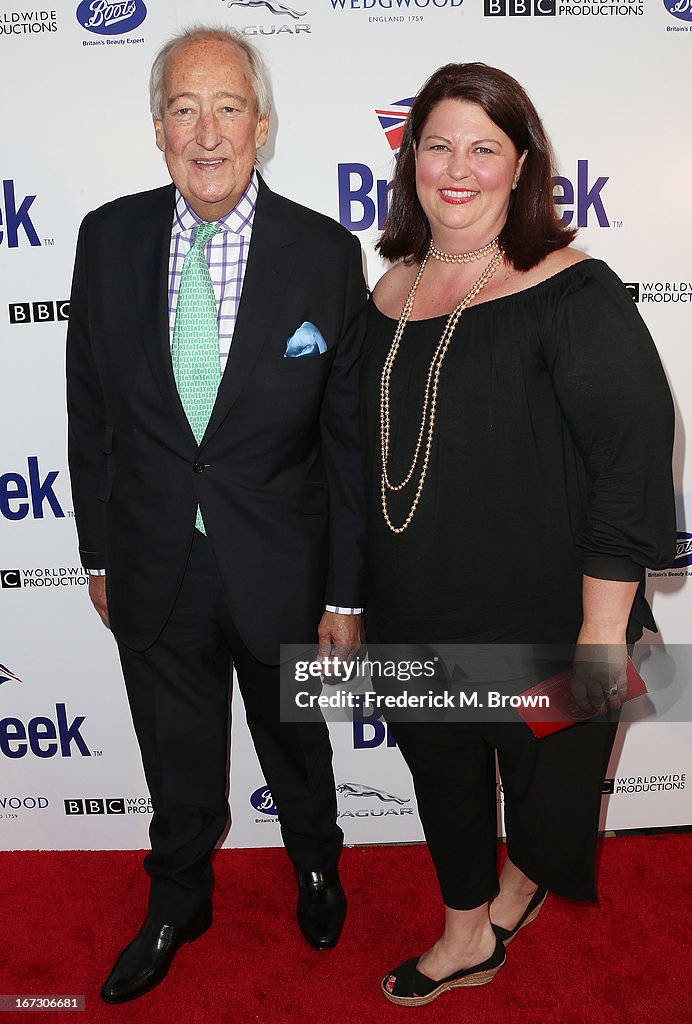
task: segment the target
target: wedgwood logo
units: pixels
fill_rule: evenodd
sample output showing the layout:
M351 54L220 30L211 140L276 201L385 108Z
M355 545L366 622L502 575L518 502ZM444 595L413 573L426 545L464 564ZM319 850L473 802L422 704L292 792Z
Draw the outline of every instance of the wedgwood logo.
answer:
M147 15L147 8L142 0L83 0L77 8L76 15L78 21L83 28L91 32L101 35L117 35L129 32L138 27L145 19Z
M692 22L692 0L664 0L664 5L669 14L677 18L685 21Z

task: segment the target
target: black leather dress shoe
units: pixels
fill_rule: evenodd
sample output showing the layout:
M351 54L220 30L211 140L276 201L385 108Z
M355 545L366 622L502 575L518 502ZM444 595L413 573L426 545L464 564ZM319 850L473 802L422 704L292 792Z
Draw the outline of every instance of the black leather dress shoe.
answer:
M191 942L200 936L210 927L212 920L211 902L204 904L195 917L183 927L156 923L148 917L131 943L122 951L101 990L101 998L108 1003L120 1003L134 999L151 990L164 979L180 946L186 942Z
M339 939L345 918L347 906L346 897L340 881L337 868L324 872L316 872L306 871L296 868L299 891L296 910L299 927L307 942L316 950L325 950L334 947Z

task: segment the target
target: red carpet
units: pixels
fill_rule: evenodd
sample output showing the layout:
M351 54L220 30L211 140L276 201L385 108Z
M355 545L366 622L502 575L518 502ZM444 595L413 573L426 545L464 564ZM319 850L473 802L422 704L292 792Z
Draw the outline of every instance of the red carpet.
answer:
M215 924L200 940L181 949L165 983L138 1001L120 1006L107 1006L98 999L99 986L117 952L137 928L147 891L139 852L0 853L1 889L0 994L85 995L86 1012L2 1013L0 1024L59 1021L86 1024L121 1021L134 1024L356 1024L420 1020L432 1024L448 1020L474 1024L690 1024L689 835L613 837L602 842L599 907L549 897L537 921L523 931L509 947L507 963L488 987L448 992L431 1005L417 1009L392 1006L379 993L380 978L398 962L427 948L435 938L442 918L431 864L424 846L345 849L340 869L351 908L339 947L319 954L306 947L293 922L294 880L288 861L281 850L223 851L216 858Z

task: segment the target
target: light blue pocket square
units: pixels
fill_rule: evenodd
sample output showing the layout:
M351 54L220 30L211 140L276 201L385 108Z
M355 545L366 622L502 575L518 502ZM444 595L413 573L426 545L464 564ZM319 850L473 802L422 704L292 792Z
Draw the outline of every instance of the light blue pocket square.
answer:
M327 351L327 345L319 329L312 322L307 321L302 323L296 332L288 339L284 353L284 357L296 357L308 355L318 355Z

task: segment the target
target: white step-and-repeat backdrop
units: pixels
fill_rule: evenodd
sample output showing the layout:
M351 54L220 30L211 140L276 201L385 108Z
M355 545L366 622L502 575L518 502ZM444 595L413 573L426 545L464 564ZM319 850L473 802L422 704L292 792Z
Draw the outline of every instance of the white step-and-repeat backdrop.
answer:
M662 632L639 652L651 703L628 714L644 719L622 726L606 784L602 825L611 829L689 823L690 716L683 706L688 675L686 644L692 610L692 533L684 514L691 473L685 470L685 422L692 420L692 269L687 232L692 229L692 100L692 0L289 0L83 0L41 5L5 0L0 11L0 64L4 93L0 172L0 356L3 412L0 439L0 849L144 848L151 811L112 639L91 609L77 551L66 463L63 353L74 245L82 215L113 197L163 184L168 178L148 117L147 81L152 55L171 32L194 21L239 27L262 49L271 71L276 114L262 169L272 188L338 219L358 237L366 254L371 287L383 270L372 248L382 225L394 154L411 97L434 68L450 61L481 60L511 72L532 94L555 144L560 176L555 195L566 220L580 227L579 245L609 262L627 284L660 349L679 410L675 469L679 506L679 555L671 570L649 574L649 592ZM409 774L381 719L332 726L341 823L348 843L403 841L422 838ZM231 846L267 846L279 843L278 823L245 727L242 705L236 695L232 741Z

